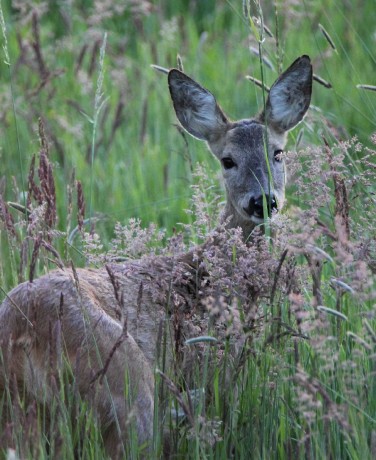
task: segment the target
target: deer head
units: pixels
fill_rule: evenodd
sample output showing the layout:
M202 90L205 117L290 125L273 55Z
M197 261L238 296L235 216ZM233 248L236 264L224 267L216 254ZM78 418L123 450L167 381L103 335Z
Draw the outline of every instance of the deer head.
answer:
M217 103L215 98L211 93L181 71L173 69L168 72L168 80L170 92L177 117L183 128L192 136L205 141L211 151L221 163L223 178L227 194L227 202L224 215L229 221L231 226L242 226L245 238L253 230L254 226L263 222L265 218L280 210L284 203L286 175L283 154L288 132L302 120L310 104L312 85L312 68L309 56L302 56L295 61L275 82L271 88L263 111L254 117L237 121L230 121Z

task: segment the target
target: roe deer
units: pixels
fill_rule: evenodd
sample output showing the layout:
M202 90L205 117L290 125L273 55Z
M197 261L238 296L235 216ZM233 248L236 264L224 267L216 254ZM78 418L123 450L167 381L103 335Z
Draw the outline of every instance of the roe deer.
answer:
M70 363L79 392L85 398L93 389L93 377L102 371L104 385L95 385L96 396L91 401L102 427L104 443L110 455L115 458L126 444L128 422L131 415L135 417L139 443L151 440L153 427L154 383L153 369L155 365L158 330L162 321L168 324L173 314L189 312L205 295L205 283L201 282L206 275L202 246L186 253L110 264L106 269L66 269L52 271L30 283L25 281L10 292L0 307L0 395L7 387L11 392L15 382L29 397L48 404L54 397L50 378L52 361L58 366ZM285 174L282 152L286 142L286 133L302 120L310 104L312 81L312 67L308 56L301 56L276 81L271 88L263 112L254 118L231 122L217 104L213 95L179 70L173 69L168 73L168 83L176 115L184 129L194 137L206 141L213 154L220 160L227 197L223 220L228 227L241 227L244 239L248 239L255 226L282 208L284 200ZM125 379L133 395L133 402L125 401ZM217 241L209 239L205 246L215 245ZM123 318L127 318L127 330L123 329ZM53 345L58 339L61 346Z

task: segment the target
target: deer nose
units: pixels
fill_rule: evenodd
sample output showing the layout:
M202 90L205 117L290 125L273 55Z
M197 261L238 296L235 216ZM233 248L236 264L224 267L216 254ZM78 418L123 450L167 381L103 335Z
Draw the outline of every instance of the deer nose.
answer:
M271 217L272 212L278 210L277 202L274 195L268 196L270 195L260 195L258 198L251 197L247 208L244 208L247 213L252 217L252 216L263 219L264 217L264 212L263 197L265 197L266 204L268 213L268 217Z

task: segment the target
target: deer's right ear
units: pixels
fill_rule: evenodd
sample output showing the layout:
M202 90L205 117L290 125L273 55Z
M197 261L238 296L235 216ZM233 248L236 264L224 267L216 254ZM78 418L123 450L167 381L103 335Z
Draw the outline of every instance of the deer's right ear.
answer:
M182 72L176 69L172 69L168 75L168 80L169 88L175 111L178 119L185 130L193 136L201 140L210 141L221 135L226 128L228 121L212 94L189 77Z
M261 118L271 124L279 131L287 131L291 129L302 120L310 105L312 88L312 65L309 57L305 55L296 60L286 71L281 74L271 88L266 105L266 114L262 114Z

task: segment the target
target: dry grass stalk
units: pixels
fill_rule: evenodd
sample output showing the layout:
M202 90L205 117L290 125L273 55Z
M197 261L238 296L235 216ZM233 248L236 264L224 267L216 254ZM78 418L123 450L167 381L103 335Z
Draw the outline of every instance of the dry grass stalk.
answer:
M64 268L64 264L62 260L58 251L48 242L42 239L41 241L41 245L49 252L54 256L54 263L56 263L59 268L62 269Z
M323 300L321 291L322 271L323 265L322 260L318 258L313 254L306 253L305 256L309 265L312 278L312 291L313 299L312 297L313 306L323 305Z
M42 235L39 234L35 239L34 241L34 245L30 264L29 273L29 282L32 283L34 278L36 264L42 240Z
M29 169L28 178L28 184L27 205L27 209L31 209L31 202L32 196L36 202L40 205L43 203L43 195L41 190L37 185L34 179L35 173L35 158L36 160L35 153L32 157Z
M77 216L78 228L81 233L83 231L85 212L85 201L81 181L77 180L76 182L77 196Z
M124 100L124 96L120 96L116 109L114 117L112 124L110 137L109 140L109 145L111 145L114 139L115 135L117 131L122 125L124 121L124 116L123 114L125 105Z
M81 48L81 49L78 56L75 68L75 74L76 76L81 68L83 61L88 49L88 44L85 43Z
M348 198L348 194L344 178L341 175L335 168L333 160L333 155L329 145L324 137L325 150L328 160L329 165L331 169L334 186L335 202L335 218L338 240L343 243L345 243L349 240L350 234L349 203Z
M58 76L65 72L63 69L59 69L50 71L47 66L45 60L43 56L40 38L39 16L37 12L33 10L32 17L32 25L33 39L31 43L31 46L34 52L35 58L37 65L38 72L40 77L40 81L36 88L30 93L30 97L36 96L49 82L53 78Z
M121 288L120 281L116 276L115 272L114 272L109 264L105 264L105 268L109 276L110 281L113 287L114 291L115 298L118 304L118 308L115 308L115 312L119 320L122 318L122 311L124 311L124 302L123 293L121 292Z
M16 238L17 234L13 218L10 212L9 211L7 203L4 200L2 195L0 193L0 218L3 222L7 231L12 237Z
M324 79L322 77L315 74L313 74L313 80L320 84L321 85L328 89L330 89L332 88L332 84Z
M375 85L363 84L359 84L355 86L359 89L362 89L370 91L376 91L376 87Z
M247 75L246 78L248 80L255 84L257 86L269 93L270 92L270 88L261 81L253 76Z
M90 386L92 386L99 378L99 382L102 386L103 382L103 379L105 376L107 372L112 359L116 351L123 343L128 336L127 327L127 318L125 318L123 325L123 330L121 334L117 340L114 344L110 352L102 369L101 369L95 374L90 382Z
M330 35L327 31L322 24L319 23L318 26L320 30L324 36L326 40L334 51L338 50L337 49L333 39L332 39Z
M174 396L179 404L192 428L195 426L195 421L193 412L191 404L185 402L183 398L182 394L172 380L164 373L161 370L157 369L156 372L163 380L166 384L169 390Z
M41 45L40 40L40 35L39 20L38 15L35 11L32 15L32 28L34 39L32 43L32 48L33 48L40 76L42 81L46 81L47 77L49 76L49 72L45 63L42 53Z

